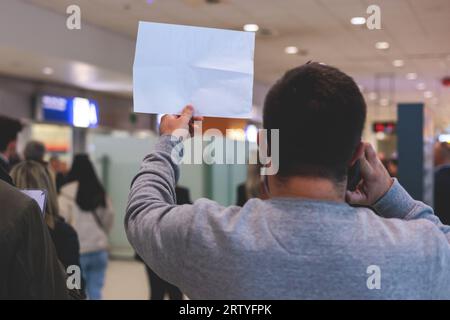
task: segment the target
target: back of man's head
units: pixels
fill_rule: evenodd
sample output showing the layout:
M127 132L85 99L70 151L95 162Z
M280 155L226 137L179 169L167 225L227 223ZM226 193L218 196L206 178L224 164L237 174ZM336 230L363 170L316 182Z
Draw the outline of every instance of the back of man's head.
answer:
M32 160L41 163L43 163L46 150L45 145L42 143L38 141L31 141L27 143L27 144L24 151L24 156L26 160Z
M19 121L3 116L0 115L0 152L5 152L8 147L8 145L12 142L17 139L18 132L19 133L22 129L22 125Z
M300 176L317 177L331 179L338 182L344 180L347 174L349 164L360 142L366 116L366 106L363 96L353 79L335 68L317 63L308 63L287 72L271 89L266 98L264 109L264 129L279 129L280 138L279 177Z

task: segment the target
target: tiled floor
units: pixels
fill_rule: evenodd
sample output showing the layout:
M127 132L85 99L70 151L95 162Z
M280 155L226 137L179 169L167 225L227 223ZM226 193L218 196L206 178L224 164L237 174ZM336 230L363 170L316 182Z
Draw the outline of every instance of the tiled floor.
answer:
M143 264L136 261L111 260L108 267L105 286L103 292L103 298L106 300L147 300L149 296L149 292L146 273L145 272L145 268Z

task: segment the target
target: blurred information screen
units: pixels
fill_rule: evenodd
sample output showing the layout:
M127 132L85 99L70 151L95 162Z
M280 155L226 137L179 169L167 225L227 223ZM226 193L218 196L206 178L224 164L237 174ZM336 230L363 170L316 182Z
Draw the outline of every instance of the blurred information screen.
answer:
M253 86L255 33L251 32L236 31L145 22L140 22L138 34L133 72L134 90L134 111L142 113L165 114L178 114L185 105L192 104L196 111L196 115L235 118L247 118L251 117Z

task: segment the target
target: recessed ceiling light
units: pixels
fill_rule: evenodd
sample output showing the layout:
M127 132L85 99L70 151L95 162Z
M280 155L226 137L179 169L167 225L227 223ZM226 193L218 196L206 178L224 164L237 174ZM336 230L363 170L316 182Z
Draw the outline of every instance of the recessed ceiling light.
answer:
M417 90L425 90L426 86L426 84L422 82L420 84L419 82L416 86Z
M424 97L427 98L432 98L433 96L433 92L431 91L425 91L424 93Z
M377 94L374 92L370 92L368 95L369 100L373 101L377 99Z
M389 104L389 100L386 98L382 98L384 99L380 99L380 105L383 106L388 106Z
M380 50L385 50L389 49L390 46L388 42L377 42L375 45L376 48Z
M285 53L288 54L295 55L293 54L298 54L299 50L296 46L289 46L285 48Z
M386 139L386 134L383 132L377 132L375 135L377 139L378 140L382 140Z
M398 59L397 59L392 62L392 63L394 67L403 67L405 63L404 64L404 60Z
M49 67L45 67L44 69L43 67L42 73L46 75L51 75L55 72L54 71L53 69Z
M243 31L252 32L257 32L259 30L259 26L256 24L245 24L243 28L245 30Z
M409 80L416 80L418 77L417 73L409 73L406 75L406 79Z
M366 23L366 18L362 17L353 17L351 20L351 24L356 25L362 25Z

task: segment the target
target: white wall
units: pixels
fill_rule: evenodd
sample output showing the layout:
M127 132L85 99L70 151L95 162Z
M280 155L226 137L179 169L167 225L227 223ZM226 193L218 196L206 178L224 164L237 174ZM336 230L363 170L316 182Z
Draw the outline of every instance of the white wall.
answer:
M131 98L127 98L111 95L93 92L89 92L84 90L62 86L55 84L47 84L36 81L16 79L10 77L0 76L0 114L15 118L25 119L29 120L33 119L33 107L35 97L39 94L44 94L68 96L80 96L96 100L99 105L99 118L100 126L118 129L130 130L139 129L150 129L152 126L152 116L141 114L137 115L137 120L136 124L130 123L130 115L133 110L133 102Z
M121 73L131 74L135 47L134 40L118 34L84 23L81 30L67 30L66 25L66 16L30 4L23 1L13 0L0 0L0 45L25 51L38 53L51 57L83 62Z

